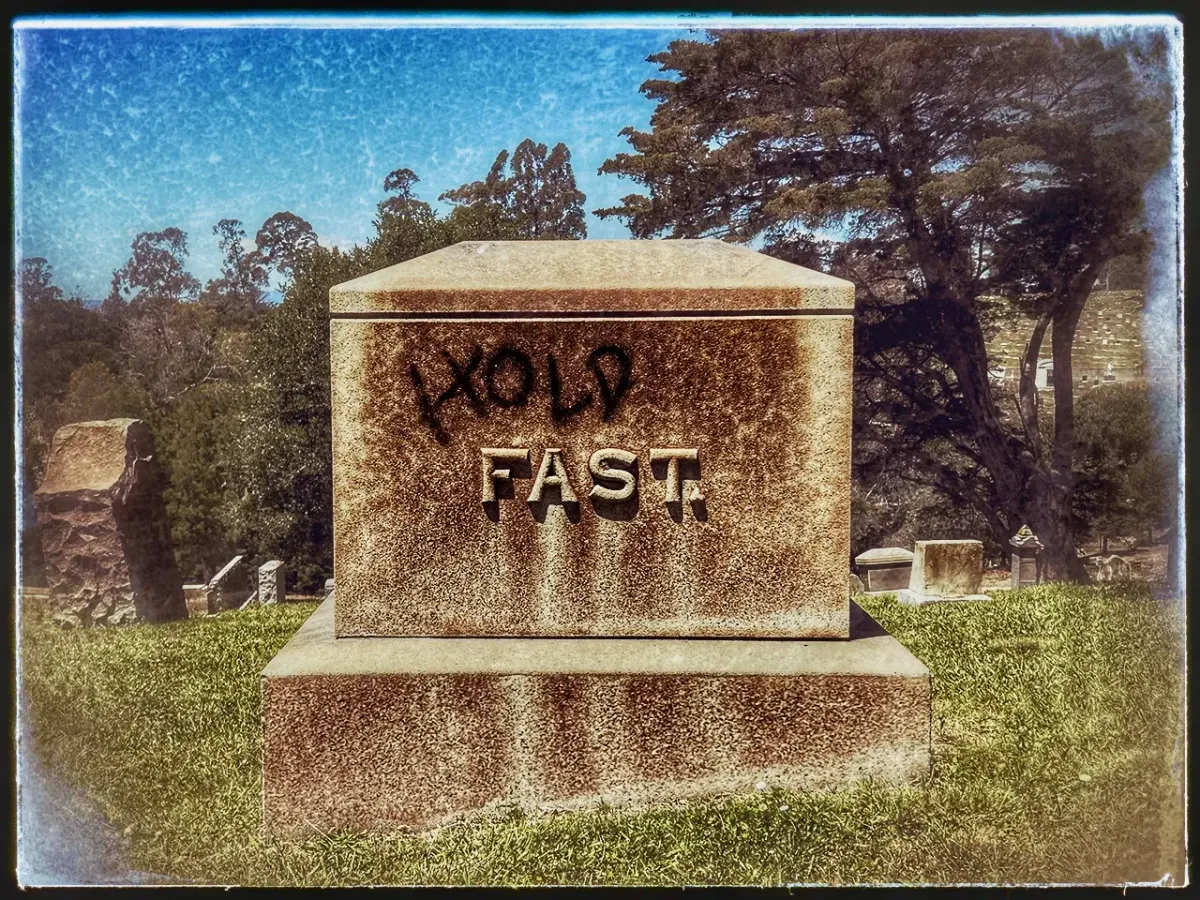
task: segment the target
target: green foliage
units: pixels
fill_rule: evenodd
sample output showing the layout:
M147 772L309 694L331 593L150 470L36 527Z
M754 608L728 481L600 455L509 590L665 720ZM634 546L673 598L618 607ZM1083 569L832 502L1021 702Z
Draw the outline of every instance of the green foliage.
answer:
M533 819L505 811L429 835L316 834L305 842L264 839L261 834L261 671L314 607L289 604L167 625L61 632L34 615L24 615L21 651L32 727L29 745L53 777L70 780L118 830L128 830L127 866L202 883L274 885L397 884L838 884L871 882L1114 883L1183 879L1183 605L1162 607L1141 586L1049 586L998 595L992 603L905 609L886 597L863 599L866 609L928 666L933 678L933 773L928 780L906 788L872 784L826 793L763 792L752 797L718 798L636 813L605 809Z
M241 392L234 439L230 442L226 459L235 501L229 522L233 540L260 554L268 553L287 560L291 587L308 591L321 585L332 569L332 482L329 392L328 297L329 287L372 270L361 252L349 254L317 247L299 261L280 305L266 313L250 342L248 367L251 374Z
M1056 397L1059 422L1049 466L1036 445L1037 405L1024 405L1016 418L1001 413L988 376L985 336L997 313L994 297L1024 314L1054 318L1053 343L1069 350L1078 316L1103 266L1116 257L1145 255L1142 190L1167 159L1170 134L1163 50L1074 33L955 30L860 30L854 31L722 30L703 40L678 40L650 58L673 77L646 81L641 91L657 103L649 131L623 130L633 150L608 159L600 171L629 178L649 190L596 213L625 219L635 237L718 237L732 241L762 240L766 251L792 260L821 261L856 284L856 443L869 467L888 457L914 477L930 475L951 504L976 511L1000 543L1028 521L1045 541L1053 571L1066 571L1075 561L1070 516L1070 480L1054 476L1053 467L1071 464L1069 362L1059 368L1068 388ZM837 247L821 246L821 228L847 235ZM929 449L939 440L947 451L937 456Z
M163 423L156 447L164 464L168 483L164 495L178 563L185 582L206 582L232 557L235 547L227 528L231 501L226 470L235 434L233 416L238 400L238 386L216 382L188 393L174 404Z
M508 150L502 150L496 158L486 178L443 193L439 199L449 200L458 206L481 211L489 210L514 222L520 237L531 239L586 239L586 225L583 208L586 197L577 187L570 160L570 150L561 142L548 151L546 145L527 138L516 147L510 160ZM504 176L506 163L512 174Z
M1173 489L1172 469L1157 446L1158 427L1147 384L1114 383L1101 385L1084 394L1079 401L1076 414L1076 514L1094 536L1140 535L1155 527L1165 527L1170 520Z
M290 277L295 266L302 258L318 246L316 233L306 220L288 211L280 211L267 219L256 234L256 262L286 277Z
M223 256L221 276L209 282L200 296L200 304L214 308L222 327L234 330L243 330L251 327L255 318L263 309L268 278L262 252L247 252L243 244L246 234L238 220L224 218L213 229ZM277 247L271 247L276 254L280 252Z

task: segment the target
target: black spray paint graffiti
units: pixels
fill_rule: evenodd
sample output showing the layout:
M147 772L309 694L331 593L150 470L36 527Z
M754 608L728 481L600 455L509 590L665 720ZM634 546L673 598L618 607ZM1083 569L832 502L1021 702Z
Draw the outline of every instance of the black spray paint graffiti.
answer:
M503 346L492 352L485 361L482 347L476 346L462 364L444 349L442 353L452 381L435 399L426 391L426 381L415 362L409 366L409 375L414 387L422 423L431 428L438 443L449 444L450 438L438 413L446 403L460 396L480 418L488 414L489 402L502 409L525 406L537 388L538 380L534 363L528 354L518 348ZM632 362L629 352L615 345L604 345L593 350L587 358L586 365L595 381L604 421L609 421L632 386ZM546 366L551 417L555 423L562 423L590 408L597 399L593 391L585 389L575 394L572 400L564 399L566 392L558 361L553 354L548 354ZM607 360L616 371L614 380L602 364ZM479 372L484 387L482 393L474 381Z

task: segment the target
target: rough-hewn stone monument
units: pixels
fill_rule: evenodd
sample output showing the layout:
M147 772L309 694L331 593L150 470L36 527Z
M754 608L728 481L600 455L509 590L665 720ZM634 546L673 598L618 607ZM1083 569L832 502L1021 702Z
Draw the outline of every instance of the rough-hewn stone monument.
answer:
M717 241L465 242L338 286L330 294L336 590L264 671L264 816L270 832L428 825L511 801L530 809L595 803L636 804L717 791L748 791L758 782L796 787L921 774L929 765L929 677L925 667L848 600L853 285Z
M188 616L180 574L175 560L163 495L163 478L154 456L152 438L142 422L131 418L66 424L55 433L43 480L34 495L40 539L46 563L49 602L56 622L71 627L180 619Z

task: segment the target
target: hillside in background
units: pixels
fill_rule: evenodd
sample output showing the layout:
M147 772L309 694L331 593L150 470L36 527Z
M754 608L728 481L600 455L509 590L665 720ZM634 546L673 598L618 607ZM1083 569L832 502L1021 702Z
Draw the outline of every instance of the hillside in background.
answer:
M1139 291L1104 291L1093 293L1089 298L1082 313L1072 356L1075 380L1079 384L1101 381L1110 362L1117 381L1140 380L1145 377L1145 361L1142 330L1143 293ZM988 343L989 361L996 370L1003 366L1005 379L1015 379L1019 370L1019 361L1033 327L1031 319L1016 319L1002 325ZM1049 361L1053 326L1047 330L1039 359Z

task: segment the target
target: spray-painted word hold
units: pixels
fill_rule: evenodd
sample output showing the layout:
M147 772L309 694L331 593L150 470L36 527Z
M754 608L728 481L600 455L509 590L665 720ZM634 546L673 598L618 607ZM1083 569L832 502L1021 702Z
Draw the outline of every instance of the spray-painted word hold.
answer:
M448 444L451 439L439 413L447 403L461 399L480 417L487 416L491 408L508 409L526 406L535 395L544 390L552 420L558 425L597 405L603 421L609 421L633 384L631 355L626 349L611 344L595 348L583 363L591 378L576 371L574 380L585 380L583 385L573 385L553 353L547 355L543 372L539 372L533 357L517 347L502 346L486 354L481 346L474 347L464 360L442 349L449 382L439 393L433 394L428 372L422 372L415 362L409 365L409 376L415 392L421 422L432 430L437 442Z
M556 503L564 505L580 503L576 485L586 483L579 477L573 482L564 459L564 451L559 448L545 448L535 473L530 464L530 451L526 448L482 448L482 502L485 507L498 502L501 497L498 485L512 485L515 479L532 478L532 487L527 498L528 504ZM593 452L586 463L591 485L586 494L591 500L613 503L633 500L638 488L638 455L620 448L603 448ZM673 448L654 448L649 451L649 460L656 479L664 482L663 502L668 505L681 504L685 499L692 504L703 504L706 499L699 484L699 449Z

